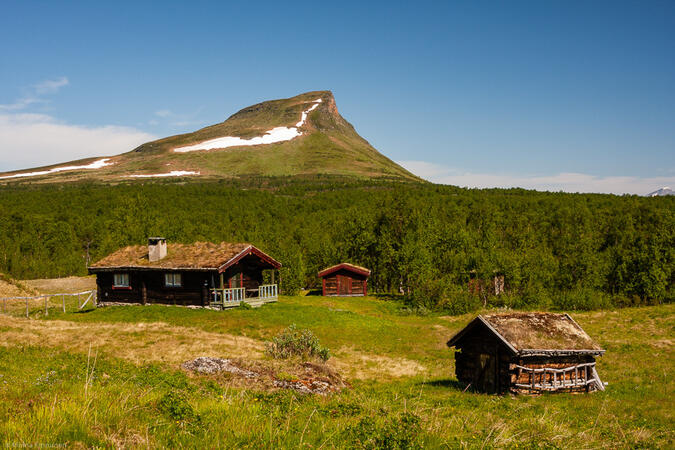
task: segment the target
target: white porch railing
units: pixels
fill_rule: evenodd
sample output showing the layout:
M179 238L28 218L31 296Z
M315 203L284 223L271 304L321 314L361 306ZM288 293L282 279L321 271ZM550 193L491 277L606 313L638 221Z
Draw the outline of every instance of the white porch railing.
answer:
M253 302L260 301L264 302L276 300L278 297L278 287L275 283L268 285L260 285L257 291L257 296L247 296L245 288L235 288L211 289L211 305L215 306L219 306L223 308L239 305L242 301Z
M261 299L276 299L278 296L278 288L276 284L272 284L270 285L260 285L259 288L258 297Z
M225 304L234 302L238 302L242 301L245 297L245 288L225 288L223 289L212 289L213 297L213 303L220 304Z

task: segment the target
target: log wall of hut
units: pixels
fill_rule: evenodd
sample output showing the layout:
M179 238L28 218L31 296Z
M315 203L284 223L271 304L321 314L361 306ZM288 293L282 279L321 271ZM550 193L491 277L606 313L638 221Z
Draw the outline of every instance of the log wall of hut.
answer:
M212 272L200 271L173 271L148 270L144 271L101 272L97 273L97 288L99 301L108 302L152 304L150 303L181 305L196 305L203 306L209 302L208 291L213 276ZM182 285L174 287L165 285L165 273L181 273ZM129 287L114 287L113 282L115 273L129 273Z
M478 326L462 338L461 345L457 345L459 351L455 353L456 375L459 381L467 385L471 385L476 390L491 393L502 393L509 390L511 379L509 369L511 361L511 355L507 347L498 339L491 334L478 332Z
M362 296L367 294L367 276L356 273L343 269L341 269L324 277L322 283L324 296Z
M561 355L559 356L535 356L529 357L513 358L510 367L510 391L514 393L529 394L536 394L542 392L539 390L515 385L531 384L532 380L531 376L528 372L513 366L517 365L534 369L564 369L583 364L595 362L595 358L591 355ZM593 378L590 370L584 370L582 369L577 372L568 372L564 374L556 373L555 381L560 382L564 380L571 385L578 380L586 381ZM549 373L538 375L534 378L537 384L547 384L551 385L554 381L554 375L550 371ZM571 386L560 390L568 392L588 392L592 387L586 384L585 386Z

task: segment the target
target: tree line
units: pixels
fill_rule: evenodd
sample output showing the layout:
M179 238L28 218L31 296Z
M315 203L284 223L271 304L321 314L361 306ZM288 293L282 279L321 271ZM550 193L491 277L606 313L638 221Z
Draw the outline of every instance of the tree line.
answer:
M650 198L593 194L546 193L516 189L473 190L431 184L358 181L324 176L308 178L264 178L189 184L161 182L107 186L93 184L4 186L0 191L0 271L20 279L84 275L88 264L125 245L145 243L147 236L162 235L171 242L226 241L253 243L283 263L281 287L285 294L319 286L317 271L344 260L372 269L369 289L382 294L403 294L415 309L441 309L457 314L490 305L526 308L587 309L672 301L675 239L675 200L671 197ZM495 276L503 277L505 289L499 296L490 288ZM469 289L472 278L479 289Z

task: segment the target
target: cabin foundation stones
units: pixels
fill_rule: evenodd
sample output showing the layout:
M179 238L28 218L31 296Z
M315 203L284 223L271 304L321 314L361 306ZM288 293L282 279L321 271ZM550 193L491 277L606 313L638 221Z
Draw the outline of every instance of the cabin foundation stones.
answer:
M455 347L456 375L459 381L476 390L489 393L540 394L544 392L589 392L604 389L604 384L600 379L596 369L595 358L605 353L568 314L538 313L481 314L449 340L447 346Z

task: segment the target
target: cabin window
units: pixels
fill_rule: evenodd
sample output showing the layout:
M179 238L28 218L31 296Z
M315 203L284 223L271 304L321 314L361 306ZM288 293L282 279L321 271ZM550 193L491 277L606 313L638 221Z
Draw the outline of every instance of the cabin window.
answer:
M179 273L166 273L165 276L165 286L168 287L181 287L182 285L182 275Z
M113 283L113 287L129 287L129 274L127 273L116 273L114 274Z

